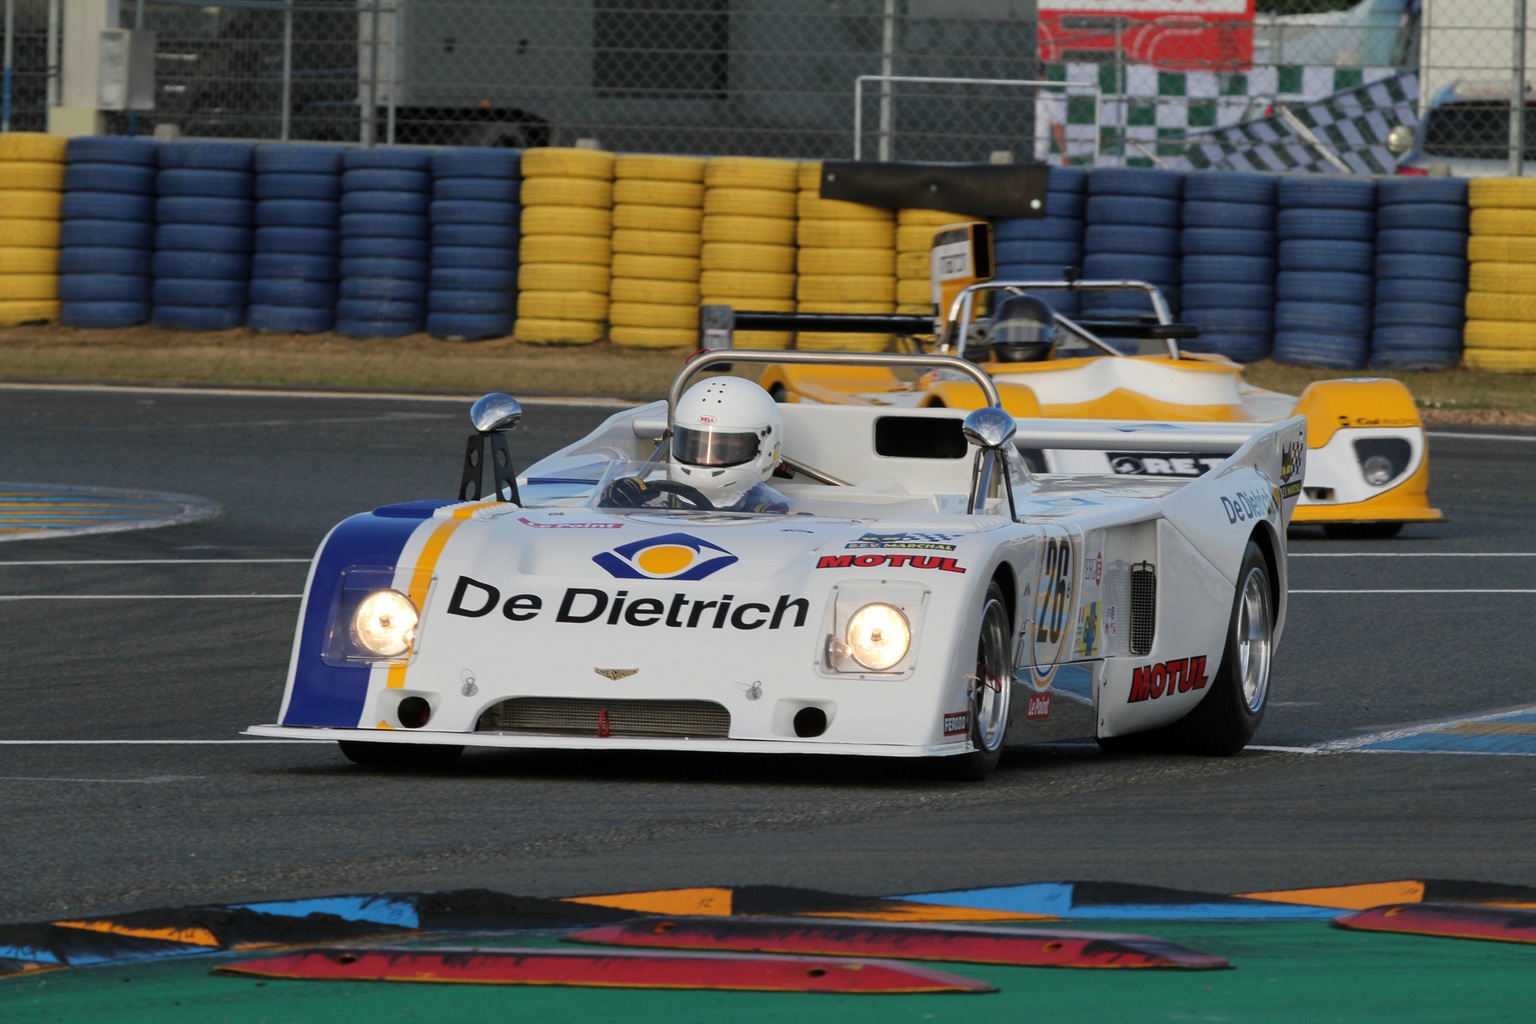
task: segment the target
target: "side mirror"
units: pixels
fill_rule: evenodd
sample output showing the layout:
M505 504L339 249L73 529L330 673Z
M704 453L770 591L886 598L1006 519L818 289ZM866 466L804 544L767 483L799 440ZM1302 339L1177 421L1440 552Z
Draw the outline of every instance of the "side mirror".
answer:
M493 477L496 500L521 503L505 431L517 426L522 416L521 404L514 398L504 393L491 393L483 396L472 405L470 416L475 431L467 440L458 497L460 501L479 500L484 492L482 487L486 448L488 441L493 465Z
M984 506L987 495L994 490L994 474L999 474L1002 490L1006 492L1011 518L1018 519L1013 493L1010 485L1006 450L1011 444L1017 429L1017 423L1012 415L994 405L975 410L968 414L962 423L962 433L969 444L977 449L973 466L972 486L968 504L968 513L973 514Z
M974 410L966 416L962 424L962 432L969 444L976 447L992 450L1001 449L1010 444L1016 432L1017 426L1015 418L998 407L990 406Z

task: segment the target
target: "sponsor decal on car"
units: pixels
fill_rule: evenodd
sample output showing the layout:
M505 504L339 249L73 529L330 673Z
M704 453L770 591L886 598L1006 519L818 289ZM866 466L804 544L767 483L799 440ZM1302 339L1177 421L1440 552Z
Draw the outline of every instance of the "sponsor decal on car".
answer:
M518 516L518 522L530 527L538 529L615 529L622 528L625 524L621 522L558 522L542 523Z
M1091 658L1101 653L1100 627L1100 601L1085 602L1080 613L1075 648L1075 655L1080 658Z
M1305 441L1298 439L1288 443L1282 448L1281 469L1280 469L1282 481L1279 491L1282 498L1289 498L1300 494L1302 485L1301 479L1305 462Z
M866 568L885 567L943 571L964 574L968 569L959 565L954 557L891 554L887 555L826 555L819 558L816 568Z
M1036 687L1043 689L1066 654L1071 637L1073 623L1069 621L1076 598L1075 590L1079 576L1079 548L1071 536L1063 534L1046 538L1042 544L1042 556L1031 600L1034 608L1032 636L1032 672Z
M1132 683L1128 703L1145 701L1177 692L1182 693L1204 688L1208 682L1206 671L1206 656L1197 656L1171 660L1163 663L1140 667L1133 670Z
M956 544L946 542L955 540L958 535L943 533L902 532L890 534L866 533L856 540L845 544L845 549L862 549L881 548L888 549L955 550Z
M943 714L943 732L945 736L964 734L969 730L969 710Z
M1220 500L1229 524L1261 519L1275 511L1275 499L1272 491L1264 487L1256 487L1230 496L1222 496Z
M1050 692L1030 694L1026 703L1026 720L1040 720L1049 718L1052 696Z
M1111 452L1105 453L1113 470L1116 474L1133 475L1188 477L1198 477L1225 461L1224 456L1204 456L1187 453L1155 452Z
M737 556L720 546L685 533L673 533L630 542L595 555L592 560L616 578L692 581L702 580L739 560Z
M567 588L559 599L553 618L554 623L648 626L660 626L676 629L734 629L738 630L803 628L809 613L809 599L785 594L778 595L774 603L750 602L736 603L733 593L708 600L677 592L668 598L648 596L632 599L627 589L612 593L596 588ZM461 575L455 584L446 614L472 618L485 617L499 607L503 617L512 622L525 622L548 615L544 596L531 593L512 594L503 602L498 587Z
M605 668L595 667L594 672L599 675L610 680L615 681L634 675L640 670L636 668L623 669L617 668Z

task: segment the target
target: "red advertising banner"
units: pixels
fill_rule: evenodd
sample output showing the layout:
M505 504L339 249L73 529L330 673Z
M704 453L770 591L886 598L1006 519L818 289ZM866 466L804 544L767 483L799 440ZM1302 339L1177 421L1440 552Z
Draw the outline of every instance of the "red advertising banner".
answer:
M1097 62L1119 60L1129 64L1146 64L1173 70L1242 70L1252 65L1254 0L1039 0L1039 56L1044 63Z

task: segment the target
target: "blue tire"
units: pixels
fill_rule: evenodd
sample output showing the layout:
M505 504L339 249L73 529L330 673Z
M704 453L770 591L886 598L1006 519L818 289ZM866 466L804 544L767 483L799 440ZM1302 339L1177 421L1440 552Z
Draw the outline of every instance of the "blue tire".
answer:
M337 333L360 339L390 339L403 337L419 332L422 327L422 321L415 319L404 321L395 321L348 319L338 316L334 328Z
M379 258L424 261L429 259L430 247L426 239L374 237L351 237L340 240L339 251L341 258Z
M1181 320L1198 325L1202 335L1251 335L1268 337L1274 330L1274 315L1270 309L1235 308L1199 308L1190 306L1187 296L1182 296Z
M1282 211L1288 208L1321 208L1355 210L1373 210L1376 205L1375 181L1337 178L1284 176L1279 179L1277 190L1277 201Z
M1297 271L1284 271L1276 277L1276 295L1282 301L1340 303L1359 305L1372 304L1375 278L1369 274Z
M158 326L171 329L202 331L219 331L235 329L244 325L245 317L245 305L225 307L198 306L154 305L150 319Z
M1378 232L1376 244L1378 254L1424 254L1466 258L1467 232L1443 230L1415 229L1392 229Z
M250 172L253 168L256 146L246 143L200 141L178 141L163 144L159 147L158 164L161 169L197 169Z
M256 252L277 252L297 254L335 256L338 251L339 233L334 227L303 227L274 226L256 228L252 244Z
M212 280L205 278L156 278L150 295L157 310L163 307L215 307L219 308L244 307L248 300L248 280Z
M1351 337L1298 332L1280 332L1275 335L1272 357L1276 362L1291 365L1314 366L1351 370L1365 367L1369 351L1369 339L1365 337Z
M428 332L438 339L460 341L478 341L509 336L512 332L513 318L509 315L485 314L456 314L434 311L427 316L426 327Z
M342 237L424 238L429 237L429 224L427 216L398 215L374 213L346 213L339 218Z
M515 276L519 263L515 249L472 246L433 246L430 251L430 262L433 269L454 269L503 271Z
M1088 170L1080 167L1061 167L1053 166L1048 168L1047 187L1049 191L1065 193L1082 193L1086 191L1088 183Z
M1183 198L1186 204L1192 201L1249 204L1272 206L1276 200L1278 178L1273 175L1237 172L1217 171L1187 174L1184 179Z
M1372 350L1369 364L1373 369L1389 371L1411 371L1452 369L1460 363L1462 355L1461 350L1432 349L1416 350L1390 348L1381 350Z
M430 173L431 155L428 151L393 147L380 148L348 148L343 155L343 171L368 168L393 169Z
M467 269L444 267L434 264L429 276L429 284L432 291L447 290L491 291L508 292L515 286L516 278L515 267L497 270Z
M1469 179L1452 177L1394 177L1377 181L1377 202L1379 207L1394 205L1419 206L1437 204L1465 207L1468 201Z
M343 216L350 214L404 215L425 217L431 204L429 193L423 192L372 190L343 191L340 201L340 209Z
M342 259L339 264L342 279L357 278L389 278L424 285L430 269L426 261L421 261L370 257ZM373 319L370 317L362 317L358 319Z
M61 222L60 247L65 248L78 246L141 249L150 249L154 247L155 227L152 223L140 221L99 220L93 219L74 219Z
M65 163L90 162L112 163L150 167L156 166L159 145L152 140L136 138L111 136L81 136L68 139L66 146Z
M120 192L90 191L64 192L61 202L60 217L64 221L79 219L128 221L146 223L155 221L155 200L154 196Z
M254 169L258 174L279 173L339 175L344 151L341 147L311 146L276 144L262 144L257 146L254 157Z
M125 193L137 195L153 195L157 190L158 172L154 167L116 163L81 162L66 164L62 188L65 193L82 192Z
M1048 241L1012 241L999 243L994 246L994 260L997 264L1020 263L1053 264L1059 266L1079 266L1083 253L1083 246L1074 242Z
M154 234L154 242L156 250L185 250L232 253L245 253L251 249L254 231L250 228L208 224L167 223L158 225Z
M433 224L496 225L518 225L522 209L515 204L500 202L455 200L435 200L430 205L430 216Z
M1376 230L1374 210L1310 209L1280 209L1276 217L1276 236L1281 240L1311 239L1362 242L1373 241Z
M329 306L322 308L288 307L252 304L247 311L247 326L259 331L287 333L320 333L330 331L335 323L334 309Z
M511 205L519 203L520 181L516 179L508 179L473 177L436 178L431 195L434 202L464 201L471 202L492 202Z
M253 204L250 200L175 196L160 197L156 202L156 220L161 223L210 224L246 227L253 223Z
M522 153L515 149L492 147L459 147L435 151L431 158L431 171L435 180L492 178L499 179L515 179L520 176Z
M311 173L262 173L255 176L254 195L259 200L288 199L313 200L336 203L340 196L339 175Z
M252 257L245 253L219 253L192 251L161 250L155 253L152 263L154 278L182 278L212 281L246 281L249 277Z
M1083 223L1079 220L1049 216L1039 219L1011 218L1000 219L994 223L993 235L995 243L1034 242L1065 242L1081 245L1084 232Z
M1084 234L1084 251L1089 254L1104 253L1140 254L1158 257L1173 257L1179 255L1181 232L1178 228L1099 224L1087 227Z
M82 302L113 302L144 303L150 299L152 279L147 276L105 273L89 274L66 274L59 277L59 298L63 303Z
M457 290L434 290L428 294L428 309L435 313L470 314L511 314L515 306L515 296L505 291Z
M1404 325L1390 325L1375 328L1372 335L1372 353L1393 349L1414 351L1437 350L1456 356L1460 355L1463 345L1463 326L1426 325L1422 326Z
M1352 336L1365 336L1371 331L1372 307L1339 303L1297 302L1283 300L1276 303L1274 311L1274 325L1278 332L1333 334Z
M249 200L254 196L253 177L249 172L172 168L160 170L157 181L157 192L160 197L173 196L218 198Z
M1044 202L1044 217L1081 221L1086 213L1087 196L1082 193L1047 191Z
M1147 281L1154 284L1177 284L1180 279L1180 262L1178 258L1135 254L1101 253L1089 253L1084 258L1083 277L1089 279L1126 279Z
M1199 338L1179 342L1182 351L1219 354L1239 363L1250 363L1268 358L1272 350L1272 339L1268 333L1260 335L1228 334L1208 334L1203 331Z
M1184 176L1181 172L1154 169L1103 167L1093 169L1088 176L1087 190L1091 196L1111 195L1133 197L1151 197L1177 201L1183 196Z
M134 249L104 246L76 246L60 249L57 269L59 274L91 274L96 273L150 276L153 251L149 249Z
M1311 239L1282 240L1277 247L1277 265L1283 271L1324 271L1346 273L1371 273L1375 265L1375 248L1373 242Z
M1463 305L1446 305L1427 302L1381 302L1374 307L1373 323L1376 328L1399 327L1416 328L1436 328L1460 331L1464 326L1466 317Z
M1447 204L1428 203L1420 205L1397 204L1378 207L1377 213L1377 231L1406 229L1412 230L1453 231L1465 235L1469 229L1469 209L1465 206L1454 206Z
M1377 303L1410 302L1423 302L1443 305L1464 306L1467 289L1463 281L1446 281L1423 279L1378 277L1375 281L1375 299Z
M1273 232L1276 219L1275 207L1253 204L1209 201L1185 202L1181 214L1182 225L1185 229L1208 228L1245 230Z
M1235 284L1272 285L1275 280L1276 262L1272 258L1252 256L1203 256L1194 255L1183 257L1181 265L1182 276L1197 283L1228 282Z
M1272 232L1224 228L1185 228L1181 236L1182 252L1187 255L1236 255L1266 257L1274 257L1277 242Z
M1007 264L997 266L993 280L1006 281L1042 280L1053 281L1062 280L1061 267L1054 265L1022 264ZM1032 293L1047 303L1054 311L1070 317L1078 315L1081 306L1079 293L1056 290L1042 290Z
M343 193L366 191L409 192L425 195L431 192L432 180L430 173L422 171L387 168L346 169L341 176L341 185Z
M339 277L339 264L335 256L324 256L295 253L258 253L253 256L251 273L253 282L264 279L291 279L333 284Z
M1466 282L1468 263L1466 258L1417 254L1384 254L1377 257L1375 269L1378 278L1421 279L1451 282Z
M148 321L151 309L146 293L145 301L86 301L61 303L59 322L67 326L82 328L117 328L138 325Z
M1192 281L1186 271L1181 287L1181 303L1185 309L1212 309L1216 308L1233 309L1270 310L1275 299L1275 287L1269 284L1208 283Z
M428 297L428 288L424 281L387 277L349 277L341 280L338 290L338 297L345 300L363 302L388 302L424 306ZM358 319L402 319L406 317L391 315L360 315L351 318Z
M431 229L430 237L432 246L465 247L478 247L498 249L511 249L515 254L520 238L520 232L517 224L434 224Z
M285 199L266 199L255 204L254 221L259 228L285 227L294 228L327 228L335 230L339 222L339 202L325 200Z
M1178 200L1118 195L1090 195L1087 202L1085 219L1087 224L1123 224L1153 227L1179 227L1181 223L1181 204Z
M333 309L338 296L336 283L310 280L277 278L253 278L249 287L249 301L251 305L286 307Z

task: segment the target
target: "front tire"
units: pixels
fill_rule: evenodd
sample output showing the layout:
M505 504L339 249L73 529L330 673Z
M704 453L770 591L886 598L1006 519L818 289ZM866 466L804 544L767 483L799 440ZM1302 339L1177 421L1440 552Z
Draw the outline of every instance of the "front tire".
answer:
M999 761L1006 734L1011 701L1012 676L1011 651L1011 621L1001 588L995 580L988 587L978 624L976 667L968 682L968 728L973 749L970 753L940 759L941 771L947 778L963 781L980 781L991 773Z
M358 741L338 741L341 752L347 759L358 765L377 768L427 770L448 768L459 758L465 748L455 745L401 744Z

